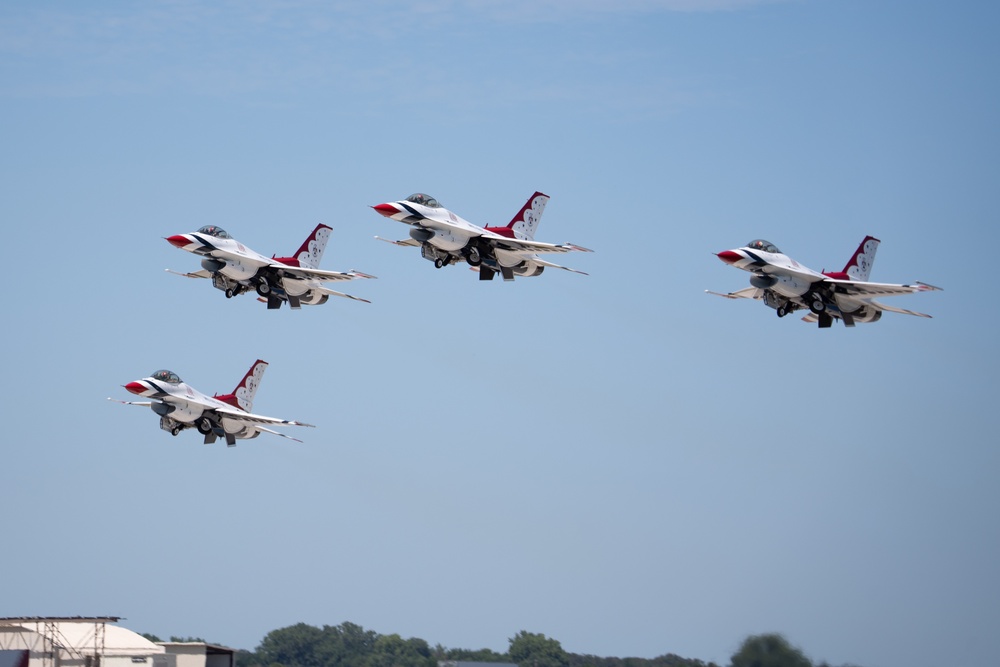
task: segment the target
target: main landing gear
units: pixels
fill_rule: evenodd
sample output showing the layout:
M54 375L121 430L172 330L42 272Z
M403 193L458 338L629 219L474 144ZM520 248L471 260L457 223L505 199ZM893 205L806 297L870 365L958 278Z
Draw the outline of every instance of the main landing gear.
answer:
M826 311L826 304L817 294L810 294L808 298L808 304L811 312L818 315Z
M465 258L468 264L473 267L479 267L482 263L482 256L479 250L476 246L469 246L465 253Z

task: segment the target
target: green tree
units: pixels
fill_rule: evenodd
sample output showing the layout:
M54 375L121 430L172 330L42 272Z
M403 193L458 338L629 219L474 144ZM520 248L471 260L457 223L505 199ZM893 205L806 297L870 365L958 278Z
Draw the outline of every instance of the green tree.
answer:
M445 649L439 645L435 647L434 656L437 660L462 661L483 662L511 662L508 654L498 653L489 648L485 648L474 650L457 648Z
M315 648L320 644L323 634L322 630L302 622L295 625L272 631L265 636L257 650L257 655L263 665L283 665L287 667L324 667L326 663L321 661L317 658Z
M522 630L514 637L509 639L509 647L508 654L511 661L522 667L566 667L570 664L568 656L556 639L547 638L542 634L530 633Z
M366 662L366 667L435 667L435 662L431 655L430 648L425 640L414 638L404 640L397 634L379 636L375 641L372 653Z
M149 633L140 633L140 635L149 641L156 643L162 642L163 640L157 636L153 634Z
M740 648L731 658L731 667L812 667L812 663L799 648L792 646L782 635L774 633L748 636L743 642Z

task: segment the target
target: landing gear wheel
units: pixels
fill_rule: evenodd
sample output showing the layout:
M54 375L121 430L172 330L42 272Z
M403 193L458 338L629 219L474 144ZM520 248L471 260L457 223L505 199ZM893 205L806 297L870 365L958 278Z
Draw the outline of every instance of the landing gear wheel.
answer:
M809 306L811 311L815 314L819 314L825 312L826 308L825 303L821 300L814 297L810 302Z
M469 265L475 267L480 266L482 262L482 258L478 248L474 247L470 247L466 259Z
M271 293L271 287L267 281L261 281L256 285L256 290L259 296L266 297Z
M786 305L781 305L776 309L777 317L781 318L785 317L789 312L789 311Z
M201 434L206 435L212 431L212 425L210 421L206 418L202 418L196 423L197 429Z
M228 287L225 291L225 295L227 299L232 299L235 294L233 289Z
M172 427L170 433L171 431L171 435L176 436L181 432L182 428L180 425L175 425L177 426Z
M443 267L445 265L443 260L439 258L438 258L434 260L434 264L435 268L439 269Z

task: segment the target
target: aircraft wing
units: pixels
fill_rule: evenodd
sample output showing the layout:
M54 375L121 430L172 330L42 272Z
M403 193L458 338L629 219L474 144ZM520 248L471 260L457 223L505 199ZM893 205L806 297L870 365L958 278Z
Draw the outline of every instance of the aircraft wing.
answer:
M406 247L419 247L420 243L412 238L395 241L378 236L375 236L375 239L389 243L399 246Z
M274 262L269 266L288 276L302 280L314 280L322 282L328 282L345 281L360 278L375 278L374 276L353 270L346 272L330 271L305 267L295 267L278 262Z
M205 270L201 270L193 272L186 273L182 273L169 269L165 269L165 271L170 273L184 277L195 278L206 278L210 279L212 275L209 271Z
M834 287L835 291L865 300L866 297L886 296L908 294L927 291L940 291L940 288L919 282L912 284L888 284L859 281L840 280L827 278L825 282ZM882 309L892 310L881 305Z
M258 424L292 425L310 427L314 427L314 425L295 421L279 419L255 414L228 407L224 408L220 407L214 407L214 412L227 418Z
M109 401L117 402L121 404L148 407L152 405L152 401L144 401L140 402L130 401L125 401L108 397Z
M482 238L486 239L500 249L517 252L550 253L562 253L578 251L581 252L593 252L592 250L569 243L559 244L555 244L509 238L493 233L482 234Z
M744 298L753 299L762 299L764 290L753 287L749 287L735 292L725 293L721 293L708 290L704 290L708 293L730 299Z

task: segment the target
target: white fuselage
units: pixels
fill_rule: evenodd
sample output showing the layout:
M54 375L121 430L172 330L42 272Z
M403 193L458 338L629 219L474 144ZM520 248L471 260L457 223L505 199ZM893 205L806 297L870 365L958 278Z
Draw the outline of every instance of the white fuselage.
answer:
M225 264L219 271L228 278L239 281L249 280L255 276L261 267L270 264L272 260L248 248L238 241L231 238L220 238L195 232L183 235L191 239L192 243L181 248L190 252L219 260Z
M397 202L397 207L405 204L406 208L391 217L402 222L434 231L434 235L427 242L436 247L449 252L460 250L466 246L471 238L482 235L484 230L460 217L449 210L442 207L430 207L411 202Z
M755 274L768 276L776 281L768 288L787 298L793 299L805 295L814 283L823 281L826 276L801 264L782 253L773 253L756 249L740 248L719 253L720 258L735 267Z
M432 231L433 235L424 242L449 253L457 253L466 247L471 239L478 237L503 241L505 237L469 222L451 211L443 207L431 207L408 201L400 201L393 204L398 210L390 215L380 210L387 217L417 227ZM515 251L494 247L494 255L498 264L505 267L515 267L536 257L535 253L524 251Z
M193 426L206 412L217 410L230 411L240 409L215 398L204 394L183 382L177 383L170 383L145 377L143 380L132 382L124 387L129 391L137 395L157 400L161 403L172 408L165 416L174 421ZM218 420L224 431L240 438L252 438L258 434L257 429L247 422L223 416ZM154 402L152 407L158 404Z

